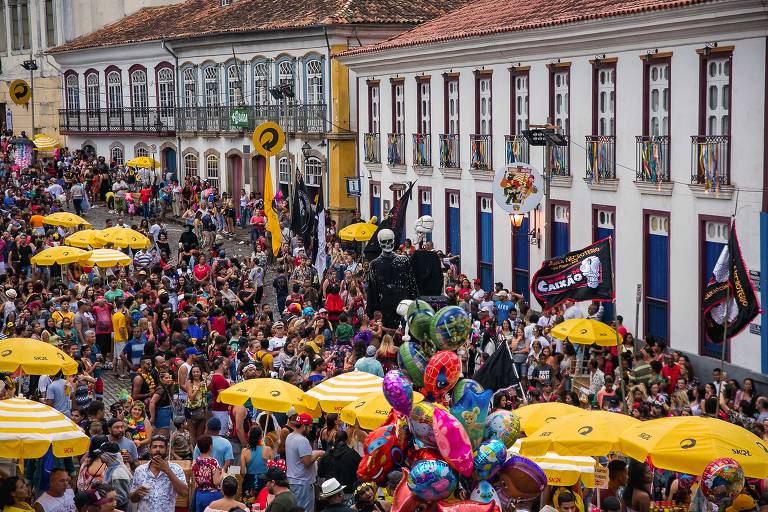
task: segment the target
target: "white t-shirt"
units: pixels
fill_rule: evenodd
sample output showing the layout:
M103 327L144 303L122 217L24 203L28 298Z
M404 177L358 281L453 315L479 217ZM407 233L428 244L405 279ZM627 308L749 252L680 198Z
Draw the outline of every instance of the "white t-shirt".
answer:
M74 501L75 495L73 489L67 488L63 496L59 497L54 497L45 492L37 499L36 503L40 505L45 512L76 512L77 510Z
M282 349L285 344L287 340L287 336L282 337L272 337L269 342L268 351L274 351Z
M563 315L564 320L580 318L584 318L584 314L578 306L579 305L575 304L567 309L566 310Z

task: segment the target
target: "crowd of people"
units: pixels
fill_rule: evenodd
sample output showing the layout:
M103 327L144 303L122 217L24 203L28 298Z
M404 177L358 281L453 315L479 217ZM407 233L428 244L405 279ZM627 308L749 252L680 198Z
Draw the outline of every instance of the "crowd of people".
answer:
M25 463L25 473L17 474L12 463L1 466L0 510L53 512L131 510L150 512L173 510L179 498L197 512L241 510L293 511L389 511L402 473L394 470L380 486L358 480L356 472L366 432L327 413L317 419L293 409L284 414L255 410L249 403L233 407L216 400L221 392L239 381L263 377L282 379L306 390L340 373L357 370L381 376L398 366L397 353L405 332L384 327L381 312L366 316L367 261L336 236L335 224L328 222L326 269L319 275L310 249L289 232L290 212L286 202L276 202L285 242L273 258L262 198L241 192L239 201L198 178L178 179L159 170L131 169L83 151L61 150L26 167L15 160L19 137L0 136L0 182L4 190L0 231L0 298L3 302L1 337L30 337L56 345L79 361L76 375L4 376L2 396L21 394L42 401L75 421L91 438L90 450L81 458L46 457ZM768 397L760 395L751 378L738 382L716 369L710 378L696 374L688 358L657 339L635 340L618 315L616 325L623 344L610 348L576 345L549 336L551 328L566 319L586 317L603 321L603 306L570 303L541 313L501 282L484 291L481 281L461 273L459 258L439 252L447 304L463 307L473 318L473 334L458 351L464 376L470 379L495 351L508 345L520 382L495 394L493 408L510 410L529 403L559 401L580 407L609 410L647 419L671 415L704 415L738 423L768 441ZM69 209L88 217L94 207L114 212L106 225L127 225L148 236L153 246L130 253L134 262L127 268L36 267L31 264L33 254L61 243L73 231L43 223L43 215ZM650 500L686 496L673 473L657 471L649 477L647 465L615 462L609 465L614 500L603 500L604 510L648 512ZM585 511L582 488L542 494L537 506L551 505L563 512ZM237 232L237 240L250 242L250 256L241 259L228 254L224 240ZM122 390L114 400L105 395L104 379L117 380ZM169 239L168 221L186 225L178 241ZM710 510L688 493L692 510ZM396 252L407 255L415 248L408 239ZM768 507L756 493L752 506Z

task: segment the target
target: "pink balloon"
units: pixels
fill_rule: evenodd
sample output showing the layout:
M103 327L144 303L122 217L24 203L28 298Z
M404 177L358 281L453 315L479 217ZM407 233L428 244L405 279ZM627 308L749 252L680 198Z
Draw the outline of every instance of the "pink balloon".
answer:
M407 416L411 414L413 403L413 385L409 379L399 370L390 370L384 377L382 385L384 396L393 409Z
M467 433L462 424L454 417L449 413L440 408L435 408L433 416L433 427L435 438L439 452L443 456L447 463L462 475L468 477L472 475L473 471L473 460L472 447Z

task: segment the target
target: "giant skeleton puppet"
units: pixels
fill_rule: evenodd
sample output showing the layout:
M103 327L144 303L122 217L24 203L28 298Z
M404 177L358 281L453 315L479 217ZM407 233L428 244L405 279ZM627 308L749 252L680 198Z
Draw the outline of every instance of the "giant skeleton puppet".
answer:
M397 329L400 324L399 317L396 310L400 302L405 299L416 299L418 292L409 257L394 254L395 242L395 233L389 229L381 229L376 237L383 253L370 263L368 278L368 290L367 315L372 318L375 311L381 311L383 326L390 329Z

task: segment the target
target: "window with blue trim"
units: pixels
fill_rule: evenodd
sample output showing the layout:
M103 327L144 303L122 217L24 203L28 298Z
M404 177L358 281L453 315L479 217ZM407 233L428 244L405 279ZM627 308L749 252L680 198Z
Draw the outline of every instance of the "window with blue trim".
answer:
M595 242L610 237L614 237L612 241L612 246L614 258L614 274L616 271L615 246L615 212L603 209L597 209L595 213ZM603 302L604 312L601 320L606 323L610 323L614 317L614 304L610 302Z
M712 277L715 265L723 250L727 246L729 234L729 225L725 222L705 221L703 228L702 250L703 256L703 267L701 270L702 286L706 286L709 281ZM712 342L707 335L705 330L701 329L702 342L701 347L701 355L717 358L719 359L722 355L722 344Z
M425 216L427 215L432 216L432 194L431 189L421 189L419 192L419 217ZM430 232L426 237L426 241L432 241L432 235Z
M553 218L551 256L556 257L561 256L569 252L569 218L570 214L568 206L556 204L552 206Z
M477 242L478 246L478 272L483 290L493 290L493 198L481 195L478 202L479 229L477 234L478 238Z
M377 218L377 223L381 222L382 218L381 213L381 188L380 184L374 183L370 183L370 215Z
M306 91L306 104L320 104L324 103L323 62L319 59L314 59L306 62L305 67Z
M515 231L513 231L512 246L513 251L512 284L512 291L522 295L528 303L529 299L529 274L530 262L528 234L529 230L529 221L528 217L524 217L520 227Z
M446 198L448 205L448 212L446 240L446 252L456 256L460 255L461 250L460 243L460 196L458 192L446 192Z
M253 65L253 85L252 99L255 105L266 105L270 103L269 84L269 76L267 64L263 62L255 62Z
M646 328L645 337L652 336L667 343L669 343L669 218L665 216L653 215L648 215L646 221L647 227L645 249L645 269L646 281L645 302Z
M227 71L226 75L227 81L227 97L228 105L232 106L243 105L243 90L242 67L236 63L232 63L227 66Z
M290 58L286 58L282 60L279 60L276 64L277 73L278 81L278 85L283 86L287 85L293 88L294 86L294 69L293 62ZM294 95L296 92L294 89Z

